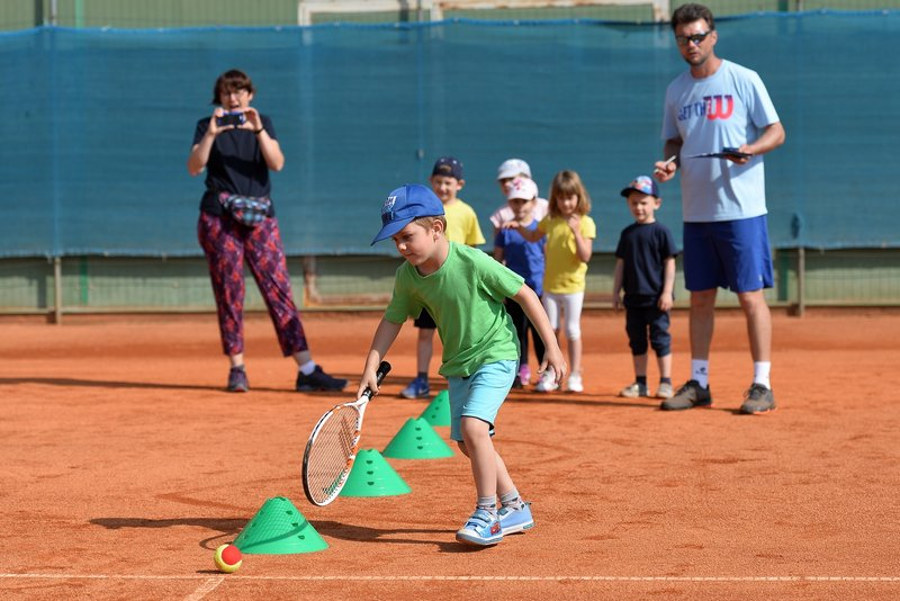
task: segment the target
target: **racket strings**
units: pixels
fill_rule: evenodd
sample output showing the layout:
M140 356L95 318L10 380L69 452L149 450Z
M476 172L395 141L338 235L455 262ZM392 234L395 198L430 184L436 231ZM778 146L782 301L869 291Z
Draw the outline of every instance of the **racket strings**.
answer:
M343 406L338 408L322 425L309 452L307 475L311 493L322 503L333 495L348 474L351 466L350 460L355 453L356 442L358 438L358 411L353 407Z

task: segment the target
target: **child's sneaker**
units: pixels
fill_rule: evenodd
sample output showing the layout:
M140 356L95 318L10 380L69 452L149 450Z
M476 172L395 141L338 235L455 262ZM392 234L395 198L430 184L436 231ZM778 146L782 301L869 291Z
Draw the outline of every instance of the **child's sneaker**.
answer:
M569 376L567 383L567 388L569 392L583 392L584 389L581 374L574 373Z
M630 385L622 389L619 393L619 397L630 398L636 398L649 396L647 385L635 382Z
M408 386L401 391L400 396L407 399L428 398L430 394L430 388L429 384L424 378L417 377L412 380Z
M534 522L530 507L530 503L523 503L521 507L517 509L512 506L505 506L500 508L498 515L503 534L513 534L525 531L534 527Z
M539 392L550 392L558 389L558 385L555 380L555 371L551 368L549 368L542 373L534 389Z
M656 394L656 398L664 399L668 399L674 397L674 391L671 383L665 382L659 384Z
M309 375L305 375L298 371L296 382L296 390L301 392L314 391L339 391L346 387L348 383L348 379L335 378L329 375L322 370L321 366L316 365L313 372Z
M230 369L228 379L227 390L230 392L247 392L249 388L248 379L245 371L243 367L234 367Z
M526 364L522 364L518 371L518 380L522 387L528 386L530 383L531 374L529 366Z
M499 543L503 537L502 527L499 519L483 509L476 509L461 529L457 531L456 538L459 542L481 546L489 546Z

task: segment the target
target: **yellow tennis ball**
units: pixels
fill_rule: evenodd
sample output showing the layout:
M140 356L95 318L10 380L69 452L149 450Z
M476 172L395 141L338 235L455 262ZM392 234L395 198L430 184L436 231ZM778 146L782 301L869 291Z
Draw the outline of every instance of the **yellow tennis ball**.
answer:
M231 544L223 544L216 549L214 560L216 566L219 571L226 573L234 573L242 566L242 555L239 549L235 546Z

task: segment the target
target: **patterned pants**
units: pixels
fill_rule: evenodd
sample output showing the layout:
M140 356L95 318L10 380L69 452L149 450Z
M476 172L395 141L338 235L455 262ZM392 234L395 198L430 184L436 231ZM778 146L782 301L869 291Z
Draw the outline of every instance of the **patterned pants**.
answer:
M220 217L201 212L197 229L199 241L207 257L213 290L217 306L218 320L224 353L230 357L244 351L243 328L243 312L245 293L243 267L245 259L268 309L283 355L288 356L309 349L298 311L293 301L289 274L276 218L268 218L255 228L243 226L226 215Z

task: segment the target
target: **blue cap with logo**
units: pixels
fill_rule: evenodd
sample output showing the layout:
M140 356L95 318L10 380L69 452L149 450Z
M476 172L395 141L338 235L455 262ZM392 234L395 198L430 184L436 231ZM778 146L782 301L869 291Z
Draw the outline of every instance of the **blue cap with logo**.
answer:
M417 218L444 215L444 207L440 200L429 187L417 184L407 184L390 192L381 209L382 228L373 240L372 245L382 240L392 237Z
M653 196L659 199L659 192L657 184L651 177L644 175L640 175L633 180L629 185L621 191L621 195L627 198L632 191L637 191L637 192Z

